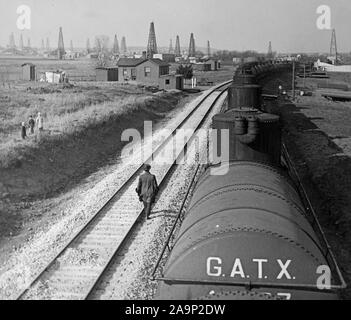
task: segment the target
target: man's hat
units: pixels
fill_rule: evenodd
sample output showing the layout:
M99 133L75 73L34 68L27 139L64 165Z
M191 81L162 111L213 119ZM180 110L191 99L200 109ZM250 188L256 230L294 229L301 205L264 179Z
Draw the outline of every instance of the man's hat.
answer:
M146 172L150 171L151 167L151 165L149 164L144 164L144 171L148 171Z

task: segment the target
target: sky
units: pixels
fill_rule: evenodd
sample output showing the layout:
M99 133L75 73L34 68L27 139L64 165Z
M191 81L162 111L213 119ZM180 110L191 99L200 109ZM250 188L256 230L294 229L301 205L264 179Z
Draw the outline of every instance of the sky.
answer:
M96 35L104 34L109 36L112 42L115 33L120 41L122 36L126 36L128 46L146 46L150 22L154 21L158 46L168 47L172 37L174 46L176 34L180 36L181 46L188 47L191 32L193 31L197 47L205 47L209 39L212 48L232 50L254 50L267 53L269 40L275 52L328 52L330 46L331 30L318 30L316 23L318 17L317 8L321 5L328 5L331 9L331 27L336 29L338 48L339 52L351 52L351 0L345 0L0 0L0 45L4 46L8 44L10 32L14 32L17 45L22 32L25 44L29 36L33 46L41 46L41 39L49 37L51 46L57 46L59 26L63 28L64 41L67 48L72 39L75 47L84 47L89 36L91 44ZM18 29L16 24L19 16L16 11L19 5L28 5L31 9L31 29L22 31Z

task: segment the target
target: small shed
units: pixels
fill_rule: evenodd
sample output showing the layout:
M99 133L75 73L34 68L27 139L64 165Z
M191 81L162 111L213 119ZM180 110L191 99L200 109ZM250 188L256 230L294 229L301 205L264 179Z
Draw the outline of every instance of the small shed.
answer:
M211 64L206 62L202 63L199 63L193 64L193 69L196 71L203 71L201 72L211 71Z
M64 82L65 74L64 72L60 71L48 71L46 72L45 73L45 81L49 83L60 83Z
M100 67L96 68L96 81L118 81L118 68L116 67Z
M34 64L30 63L24 63L26 64L22 64L22 79L26 81L35 81L36 79L36 69Z
M172 89L183 90L184 88L184 79L182 75L163 75L159 77L159 81L158 85L159 89L166 90L174 90Z
M139 81L139 79L137 79L137 67L144 62L148 60L147 59L141 58L120 58L117 63L118 69L119 67L119 72L118 81L121 82L135 81Z
M220 61L216 59L210 59L206 61L206 64L210 64L210 70L212 71L216 71L220 69L221 67Z

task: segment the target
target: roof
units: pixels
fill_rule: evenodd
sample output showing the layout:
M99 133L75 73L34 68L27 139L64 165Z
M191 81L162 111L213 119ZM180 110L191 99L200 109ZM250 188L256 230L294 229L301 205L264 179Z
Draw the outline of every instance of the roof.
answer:
M133 58L120 58L117 63L118 66L121 67L135 67L148 60L141 58L137 59Z
M185 77L181 74L169 74L165 75L161 75L158 77L163 78L167 78L165 77L169 78L172 78Z
M34 64L30 63L25 63L21 65L22 67L27 65L30 66L36 66Z
M203 62L220 61L219 60L219 59L207 57L205 57L201 59Z
M157 58L152 58L154 59L147 59L150 61L160 66L169 66L169 63L166 62L162 60Z
M98 67L95 69L104 70L116 70L119 68L115 66L116 67Z

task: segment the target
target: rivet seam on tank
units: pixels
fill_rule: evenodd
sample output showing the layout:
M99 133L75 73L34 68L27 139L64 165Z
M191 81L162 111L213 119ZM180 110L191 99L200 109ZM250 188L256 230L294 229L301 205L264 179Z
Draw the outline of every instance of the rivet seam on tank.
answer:
M277 296L269 295L263 293L251 291L252 292L249 292L245 290L233 290L229 291L221 291L217 292L214 294L210 294L194 299L197 300L208 300L209 298L225 296L234 296L238 295L242 296L246 296L250 295L251 296L255 296L265 298L268 300L278 300L282 299Z
M240 161L236 162L233 162L229 164L229 167L232 167L242 165L247 165L262 168L264 168L278 175L283 179L289 183L291 185L292 185L289 179L283 174L278 170L267 164L259 162L260 161L255 162L247 161ZM197 184L197 186L201 185L203 183L210 173L208 170L207 173L204 174L202 178L200 178Z
M234 191L254 191L259 193L263 193L277 198L285 202L295 208L304 218L308 218L304 211L293 202L287 199L281 195L275 192L259 189L257 188L266 188L266 187L258 185L255 187L238 187L226 186L220 189L223 191L216 190L215 193L211 193L211 194L198 200L195 204L188 209L188 213L189 212L193 210L204 202L212 198L214 198L220 195ZM228 190L223 190L223 189L227 189ZM226 188L231 188L229 189Z
M200 238L195 241L191 242L189 245L182 249L182 251L171 260L174 261L178 259L183 253L196 246L202 242L214 236L230 233L238 231L260 233L268 234L278 238L286 241L294 245L299 248L311 257L320 265L323 263L312 253L299 243L286 236L282 235L278 233L267 230L248 227L240 227L228 226L221 230L210 232L207 235Z

